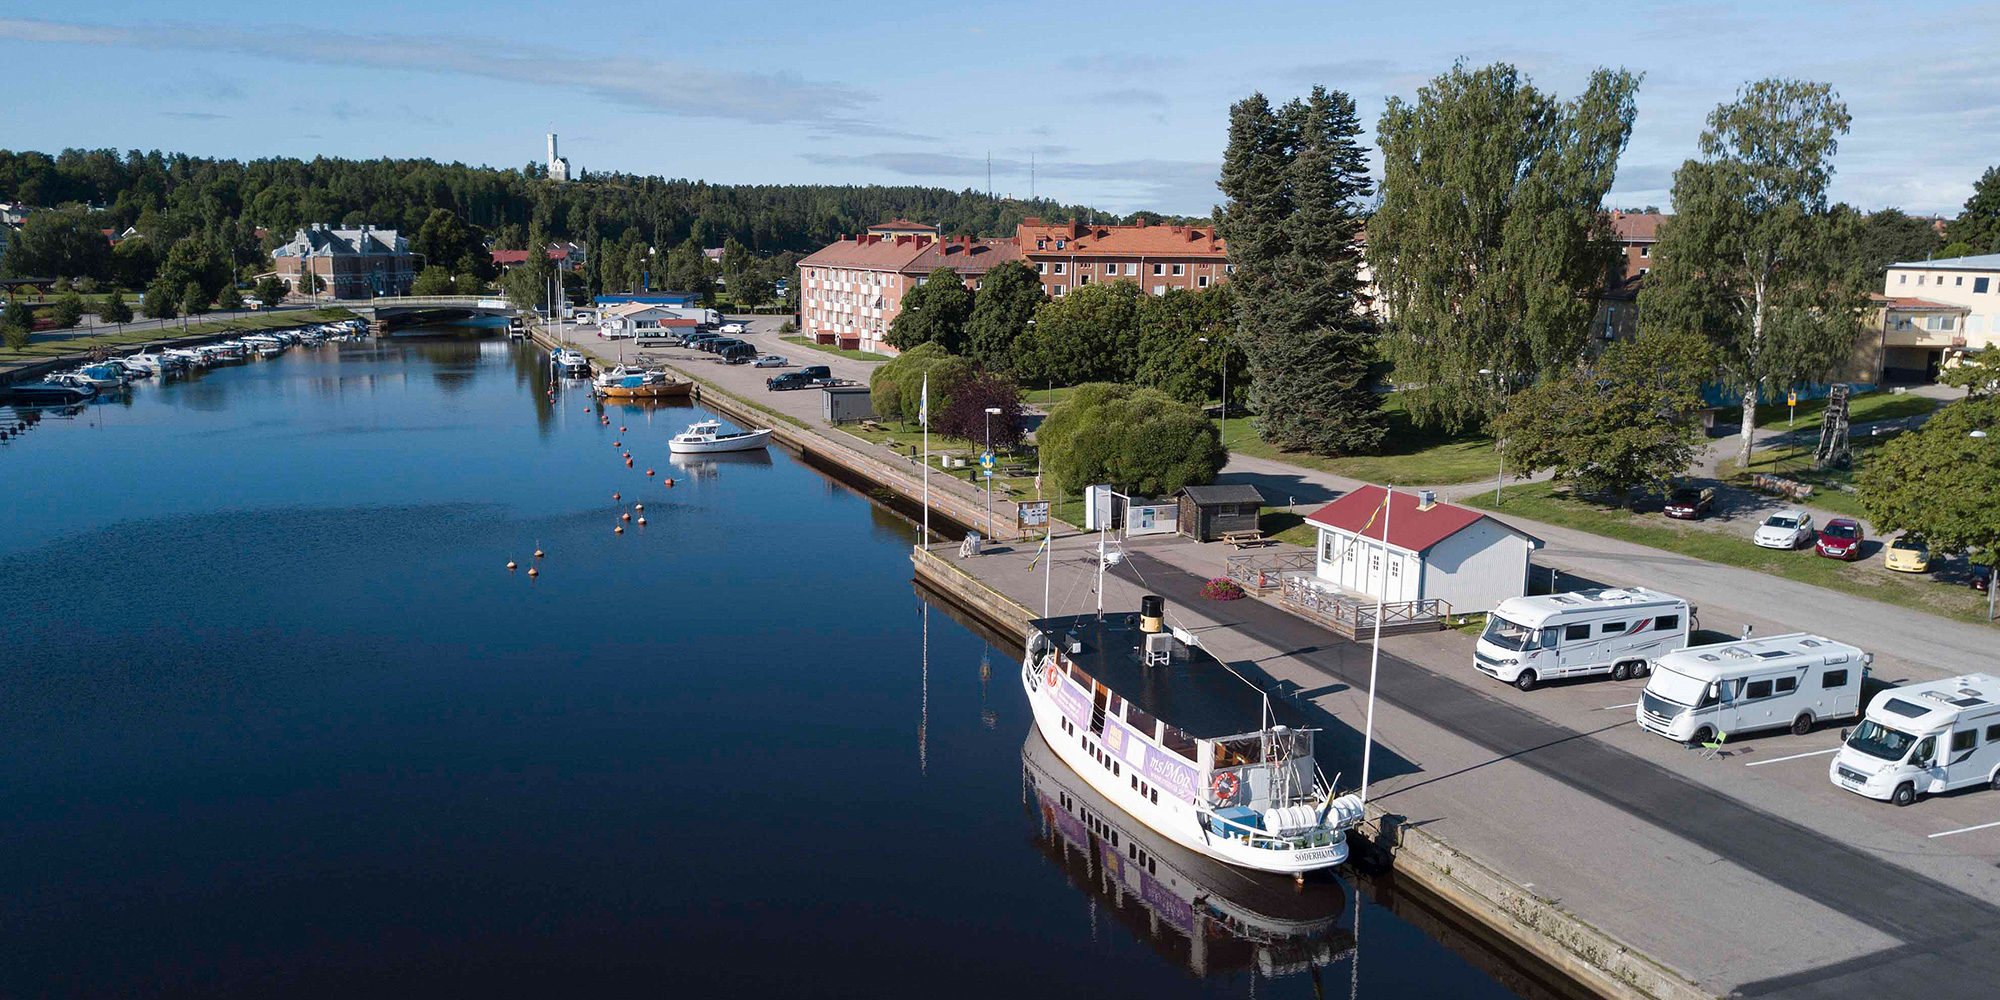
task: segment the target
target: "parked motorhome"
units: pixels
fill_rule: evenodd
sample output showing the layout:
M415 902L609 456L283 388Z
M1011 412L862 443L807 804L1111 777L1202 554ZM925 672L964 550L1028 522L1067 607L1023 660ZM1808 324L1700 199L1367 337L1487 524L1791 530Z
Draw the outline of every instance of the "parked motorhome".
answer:
M1861 713L1860 693L1873 655L1848 644L1804 632L1685 648L1657 658L1636 715L1641 728L1684 742L1705 742L1717 736L1788 727L1801 736L1823 721L1853 718Z
M1488 617L1487 629L1475 644L1474 668L1526 692L1544 680L1606 674L1622 680L1647 673L1651 661L1686 646L1695 611L1684 599L1644 588L1614 588L1505 599Z
M1829 766L1830 782L1857 794L1907 807L1922 795L1982 785L2000 788L2000 678L1982 673L1886 689L1872 698L1861 725L1847 734Z

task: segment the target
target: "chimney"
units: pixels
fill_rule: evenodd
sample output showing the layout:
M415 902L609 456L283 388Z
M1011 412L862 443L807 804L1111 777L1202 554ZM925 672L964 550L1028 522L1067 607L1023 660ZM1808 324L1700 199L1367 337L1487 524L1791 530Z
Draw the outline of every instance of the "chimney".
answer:
M1421 511L1432 509L1436 504L1436 491L1427 489L1417 491L1417 498L1418 502L1417 509Z
M1148 227L1148 220L1142 216L1135 221L1134 228L1143 229Z
M1042 225L1042 219L1039 217L1028 217L1023 219L1022 225L1029 227L1038 227Z

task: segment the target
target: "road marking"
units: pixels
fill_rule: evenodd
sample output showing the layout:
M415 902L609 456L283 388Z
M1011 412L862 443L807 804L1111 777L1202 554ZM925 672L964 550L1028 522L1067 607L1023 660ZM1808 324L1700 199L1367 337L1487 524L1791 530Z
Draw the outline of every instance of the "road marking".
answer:
M1837 746L1832 748L1796 754L1784 757L1747 763L1745 766L1757 766L1837 752L1841 747Z
M1928 835L1931 839L1995 827L2000 827L2000 822L1992 822Z
M1598 710L1613 710L1634 707L1641 703L1636 701L1635 702L1609 706L1605 706Z

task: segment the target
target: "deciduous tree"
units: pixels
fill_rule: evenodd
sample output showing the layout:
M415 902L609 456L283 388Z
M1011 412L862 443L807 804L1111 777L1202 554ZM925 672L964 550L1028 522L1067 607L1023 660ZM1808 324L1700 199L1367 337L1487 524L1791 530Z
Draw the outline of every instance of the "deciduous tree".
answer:
M1020 367L1030 380L1053 386L1064 386L1096 381L1130 382L1138 369L1137 317L1142 293L1134 282L1119 281L1075 287L1065 297L1044 302L1036 311L1032 336L1016 341L1028 349L1020 352Z
M1861 471L1857 483L1859 497L1879 533L1905 531L1923 538L1938 552L1964 552L1975 562L2000 569L2000 507L1992 499L2000 494L2000 397L1987 396L1954 402L1936 411L1919 429L1904 434L1882 446Z
M453 274L445 267L434 265L423 269L412 282L411 294L418 296L439 296L456 294Z
M209 311L210 297L199 281L190 280L183 290L180 304L184 315L200 315Z
M886 363L877 367L870 377L871 405L878 416L885 419L914 423L920 419L925 381L928 375L929 406L934 429L941 414L951 407L953 395L958 387L972 377L972 369L965 359L949 353L941 344L930 342L913 347Z
M90 213L75 208L31 213L18 231L10 236L6 253L0 262L11 275L48 277L65 276L110 277L110 248L97 223Z
M996 448L1009 449L1017 447L1026 431L1020 388L1011 378L996 372L976 370L950 388L947 407L932 412L939 414L932 427L944 434L980 443L990 440ZM987 408L998 408L1001 413L988 415Z
M217 308L226 312L235 312L241 310L244 304L244 298L233 282L224 285L215 300Z
M1641 488L1663 489L1691 465L1705 437L1698 416L1705 404L1700 389L1713 372L1712 348L1698 334L1653 332L1611 346L1594 362L1547 376L1511 397L1496 423L1517 478L1547 469L1582 493L1610 493L1622 498Z
M176 292L162 280L157 279L148 285L142 297L141 308L142 313L149 318L164 319L172 318L178 315L178 304Z
M1537 89L1512 66L1500 63L1470 71L1461 64L1421 89L1414 103L1392 97L1378 127L1384 166L1381 207L1369 222L1367 254L1390 317L1385 345L1409 411L1421 422L1457 430L1490 413L1498 400L1482 367L1518 384L1573 366L1584 354L1596 297L1616 254L1601 207L1632 128L1639 77L1626 71L1597 70L1580 97L1565 103Z
M1183 487L1211 483L1229 457L1220 442L1217 428L1198 408L1154 390L1121 384L1092 383L1079 386L1054 408L1036 433L1043 468L1060 492L1075 492L1091 484L1108 483L1143 496L1165 496Z
M83 299L72 290L60 295L50 310L50 315L56 327L60 329L74 328L80 321L85 311Z
M947 267L939 267L927 274L919 286L904 293L899 311L886 332L888 343L902 351L927 343L939 343L948 353L961 354L965 349L966 323L974 308L974 294L955 271ZM866 286L857 294L865 298L881 294L879 289Z
M1712 111L1701 139L1701 158L1687 161L1676 171L1672 193L1677 214L1664 225L1639 307L1646 329L1701 333L1717 346L1721 377L1739 392L1743 409L1738 465L1749 465L1759 394L1831 377L1852 358L1867 301L1867 281L1848 253L1855 238L1854 215L1829 207L1826 194L1839 137L1848 129L1848 110L1827 84L1769 79L1746 85L1735 100Z
M116 324L122 330L123 323L132 321L134 311L124 298L122 290L114 286L110 289L98 310L99 321Z
M265 276L257 281L255 288L255 297L259 299L262 304L263 308L275 308L281 303L286 293L286 286L283 280L273 276Z
M1136 317L1139 363L1135 383L1159 390L1183 402L1200 403L1220 396L1223 388L1223 365L1228 364L1228 389L1232 399L1241 399L1249 391L1248 360L1233 332L1236 324L1232 285L1225 283L1200 290L1170 289L1163 295L1142 297Z
M982 278L965 326L966 355L976 363L995 371L1022 372L1023 364L1019 344L1038 308L1045 299L1040 278L1032 266L1020 261L1003 261L988 270Z

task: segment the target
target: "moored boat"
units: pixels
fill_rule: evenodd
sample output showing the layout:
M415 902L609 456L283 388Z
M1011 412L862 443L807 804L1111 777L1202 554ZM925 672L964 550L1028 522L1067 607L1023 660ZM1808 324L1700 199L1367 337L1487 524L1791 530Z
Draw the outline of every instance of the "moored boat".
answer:
M760 449L766 446L772 430L724 431L719 420L707 420L690 424L687 429L670 440L669 449L672 454L700 454Z
M1342 863L1347 857L1346 832L1360 822L1364 810L1356 795L1336 795L1313 760L1314 731L1298 727L1296 713L1207 654L1189 635L1163 632L1157 606L1143 616L1053 618L1033 621L1021 675L1041 734L1069 766L1124 812L1188 850L1240 867L1298 876Z
M571 349L564 349L554 352L551 356L552 363L566 374L573 376L587 376L591 373L588 359L578 351Z
M692 382L676 380L659 371L621 365L599 375L594 380L594 391L608 398L658 398L688 395L692 388Z
M96 389L86 383L64 383L50 380L39 382L0 386L0 398L11 405L24 406L44 406L67 405L88 401L97 395Z

